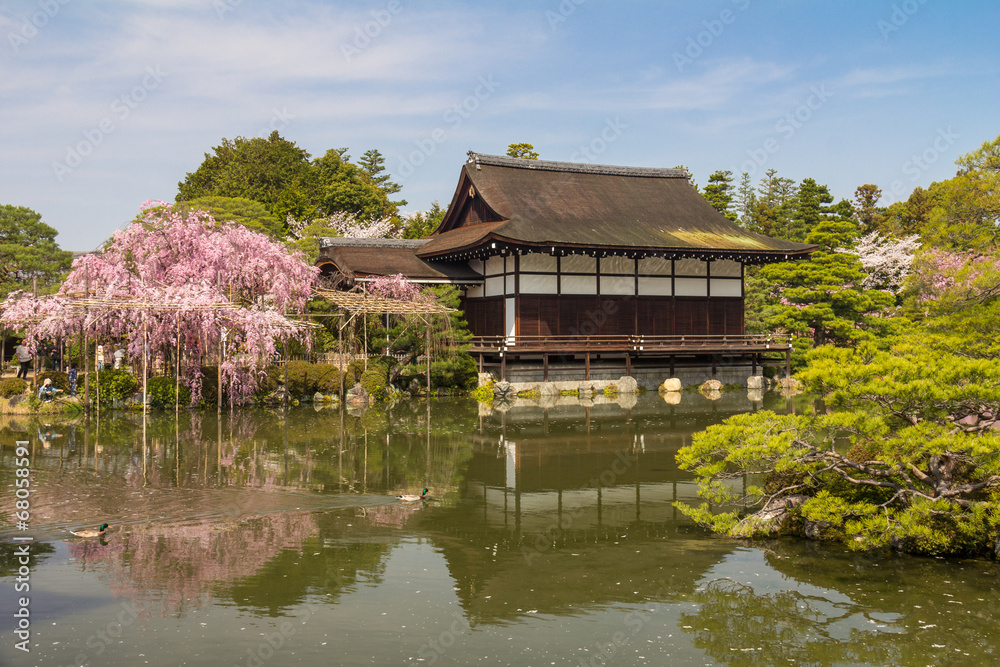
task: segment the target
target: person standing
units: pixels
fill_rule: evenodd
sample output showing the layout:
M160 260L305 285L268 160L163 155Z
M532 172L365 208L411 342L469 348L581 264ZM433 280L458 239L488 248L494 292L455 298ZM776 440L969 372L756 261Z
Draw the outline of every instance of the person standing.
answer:
M104 347L101 343L96 346L96 360L97 370L100 371L104 370L105 359L104 354Z
M24 343L23 338L15 349L15 355L20 365L17 375L17 378L19 378L27 380L31 365L31 355Z
M49 355L52 363L52 370L58 372L62 370L62 357L61 344L58 341L51 346Z
M78 371L76 363L71 363L70 367L67 374L70 387L69 395L76 395L76 387L78 376Z

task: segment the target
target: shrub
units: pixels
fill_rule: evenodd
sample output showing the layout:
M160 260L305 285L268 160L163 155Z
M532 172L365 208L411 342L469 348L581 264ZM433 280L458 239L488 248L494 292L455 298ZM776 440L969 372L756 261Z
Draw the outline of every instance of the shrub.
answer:
M326 394L332 394L339 393L340 385L339 371L335 366L327 364L316 364L304 361L289 361L288 366L288 391L295 396L310 395L319 392ZM284 369L275 367L274 375L279 383L284 383Z
M138 382L127 370L103 370L99 373L98 388L99 403L109 405L114 401L124 400L132 396L138 388Z
M387 374L381 366L374 364L366 371L362 375L360 379L360 383L370 396L376 399L381 399L385 396L387 381Z
M316 382L316 390L326 394L339 394L340 388L340 374L339 370L336 366L328 364L315 364Z
M365 359L355 359L348 363L345 373L345 387L348 388L357 383L366 369Z
M155 408L162 408L170 406L174 406L177 402L177 388L175 379L167 377L154 377L147 380L147 395L149 404ZM191 399L189 389L182 384L180 387L180 405L188 405Z
M26 390L28 385L25 380L18 378L9 378L0 381L0 397L5 398L9 398L23 394Z
M315 393L315 381L312 375L312 364L304 361L289 361L287 364L287 389L291 395L298 396ZM279 368L279 382L284 379L282 372L283 369Z
M218 405L218 371L217 367L211 366L202 366L200 370L202 374L201 383L201 404L209 406Z
M603 394L608 397L614 397L619 395L619 389L616 384L612 383L608 384L603 391Z
M432 390L471 390L476 387L478 380L478 370L475 362L471 356L461 355L431 362L431 370ZM404 374L408 377L418 379L420 386L426 386L426 365L422 364L413 364L404 369Z
M491 382L487 384L479 386L473 391L472 395L478 402L483 403L492 404L495 397L493 383Z

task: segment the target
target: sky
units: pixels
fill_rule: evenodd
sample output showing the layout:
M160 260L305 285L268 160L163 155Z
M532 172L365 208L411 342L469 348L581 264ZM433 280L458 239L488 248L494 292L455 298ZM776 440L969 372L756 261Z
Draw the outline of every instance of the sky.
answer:
M345 146L354 161L370 148L379 149L411 212L450 202L468 151L503 155L509 143L531 142L542 159L646 167L686 166L701 186L715 170L747 171L756 183L769 168L798 182L807 177L829 186L834 197L851 199L857 186L871 182L883 189L882 205L906 198L913 189L955 175L955 159L1000 135L1000 3L992 1L884 0L816 2L790 0L616 1L605 0L487 1L158 0L1 0L0 5L0 203L31 207L52 227L63 250L92 250L135 216L144 200L175 200L178 184L225 138L264 136L275 130L314 156Z

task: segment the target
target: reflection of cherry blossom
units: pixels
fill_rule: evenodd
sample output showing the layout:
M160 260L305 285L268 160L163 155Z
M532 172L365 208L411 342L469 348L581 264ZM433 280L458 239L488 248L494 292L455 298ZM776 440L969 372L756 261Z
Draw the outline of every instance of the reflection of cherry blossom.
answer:
M164 615L176 614L210 602L214 591L241 579L254 575L279 552L288 549L301 549L304 542L318 531L313 515L307 512L284 512L238 518L219 517L173 523L152 523L135 525L114 533L104 540L79 540L69 544L69 552L83 570L98 570L106 575L110 590L119 598L156 602Z
M407 524L413 514L422 509L422 503L399 503L401 504L384 505L359 509L356 513L357 517L373 525L387 526L401 528Z

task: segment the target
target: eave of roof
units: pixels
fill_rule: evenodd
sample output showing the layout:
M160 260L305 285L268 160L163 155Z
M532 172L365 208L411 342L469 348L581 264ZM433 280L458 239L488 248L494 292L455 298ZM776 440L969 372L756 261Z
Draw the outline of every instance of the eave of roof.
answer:
M530 160L471 153L461 175L452 204L441 226L417 252L418 256L453 261L471 256L486 256L519 247L549 248L551 252L626 253L667 256L733 256L749 262L770 262L811 253L815 246L774 239L742 229L721 215L691 186L683 169L657 169ZM500 217L500 221L458 227L457 213L468 198L478 196Z
M320 266L331 263L348 278L361 280L374 277L402 274L409 280L416 282L447 283L481 283L483 278L465 264L460 264L425 260L416 256L415 250L426 243L427 239L410 240L398 239L361 239L323 238L316 264Z

